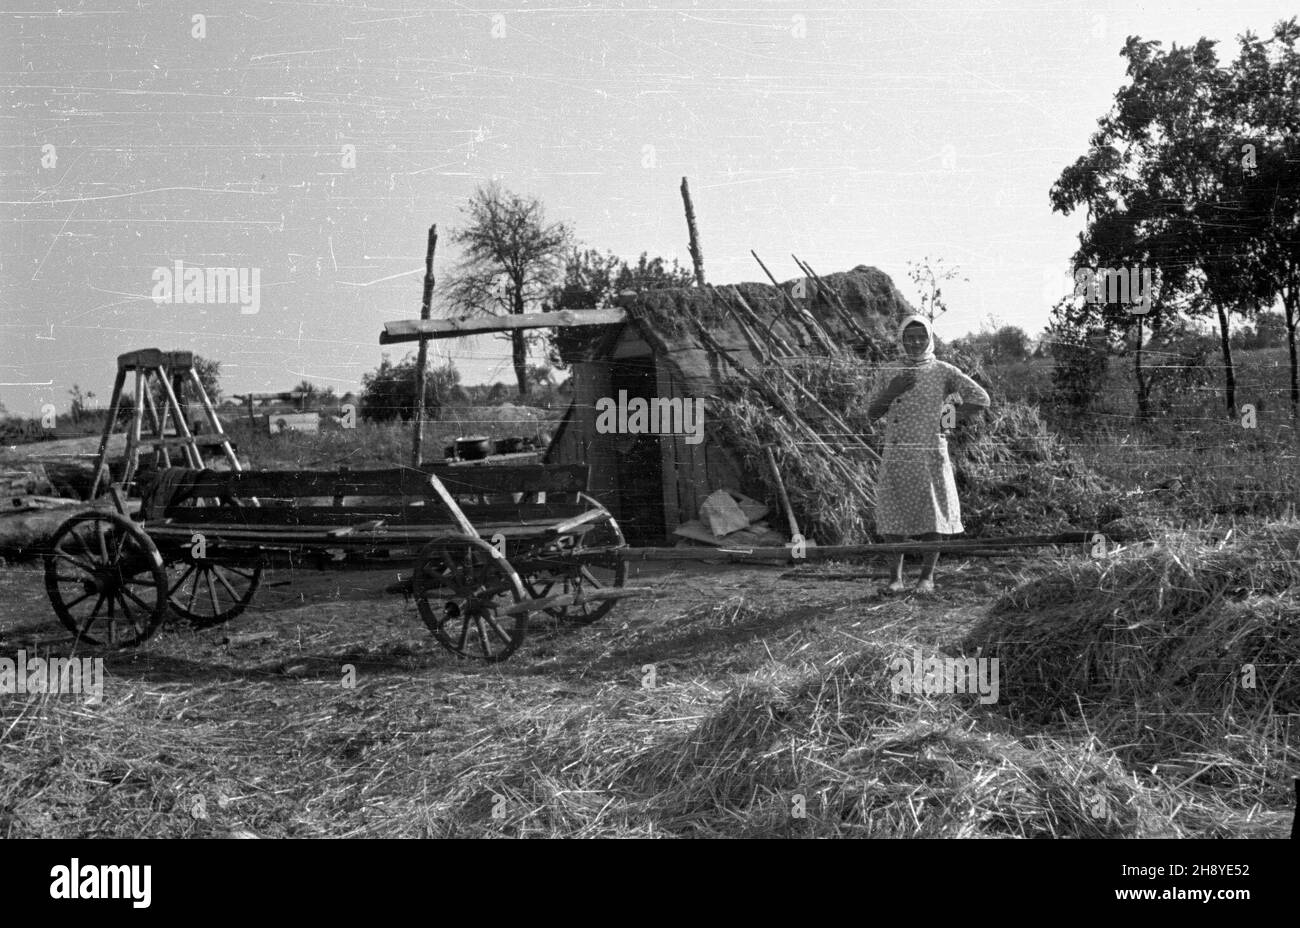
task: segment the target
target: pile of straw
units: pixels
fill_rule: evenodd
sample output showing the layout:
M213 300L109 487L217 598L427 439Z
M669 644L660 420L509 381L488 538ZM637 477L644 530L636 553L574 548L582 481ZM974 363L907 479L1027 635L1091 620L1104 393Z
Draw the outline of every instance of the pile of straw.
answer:
M846 468L833 467L822 449L814 448L755 391L735 381L726 395L713 401L710 414L725 443L745 471L747 481L774 502L780 497L766 460L764 446L771 446L803 535L825 544L853 544L870 540L874 530L874 511L864 498L874 499L875 467L864 449L848 449L838 457ZM786 362L787 370L858 435L870 435L865 399L870 390L872 371L863 363L810 356L798 363ZM771 376L767 381L815 429L823 441L833 446L852 444L834 426L821 420L819 413L783 379Z
M647 751L628 765L622 780L647 799L659 819L684 833L746 835L803 834L821 836L927 837L1148 836L1148 822L1158 819L1145 792L1115 759L1095 750L1095 746L1024 740L981 729L964 696L894 695L890 689L890 649L872 645L833 668L744 681L712 716L691 733ZM700 811L719 808L734 810L735 825L718 818L708 821ZM791 818L792 800L802 795L808 818Z
M1098 530L1122 513L1113 503L1119 494L1108 481L1085 466L1042 420L1036 407L1013 402L998 404L967 426L957 430L950 441L950 451L967 535L1012 535L1069 530Z
M1203 782L1256 783L1270 774L1282 790L1285 762L1296 763L1300 738L1300 616L1300 521L1272 523L1216 541L1194 533L1169 533L1152 546L1122 548L1100 559L1062 559L999 600L961 645L968 652L1001 659L1002 702L1015 717L1041 724L1080 717L1130 760L1195 770Z
M1096 743L1075 743L989 731L971 710L970 697L894 695L890 690L890 649L874 645L810 671L779 664L745 678L721 701L700 714L699 698L688 685L675 692L623 690L621 704L505 731L491 731L491 759L478 752L445 773L450 780L438 815L457 823L447 834L484 834L492 793L506 797L510 808L527 811L499 824L500 833L515 835L734 837L1154 837L1171 832L1168 797L1157 796Z

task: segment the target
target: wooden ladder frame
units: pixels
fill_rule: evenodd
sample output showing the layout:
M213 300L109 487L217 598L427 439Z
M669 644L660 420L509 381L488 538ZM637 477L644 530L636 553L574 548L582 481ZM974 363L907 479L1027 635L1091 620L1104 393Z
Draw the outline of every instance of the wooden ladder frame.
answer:
M123 488L129 488L138 470L141 445L146 445L161 453L164 466L172 466L171 448L179 449L185 466L201 470L205 465L199 445L204 444L220 448L234 471L242 470L229 439L194 367L193 352L143 349L120 355L108 414L97 453L94 480L88 498L93 501L97 496L101 486L109 484L107 461L108 445L114 431L128 373L134 372L134 415L127 429L126 466L118 483ZM190 430L179 399L187 382L203 408L212 437L201 442ZM152 381L156 381L166 402L160 416L150 390ZM145 438L142 433L146 413L154 436ZM175 436L167 437L166 432L170 418L174 418Z

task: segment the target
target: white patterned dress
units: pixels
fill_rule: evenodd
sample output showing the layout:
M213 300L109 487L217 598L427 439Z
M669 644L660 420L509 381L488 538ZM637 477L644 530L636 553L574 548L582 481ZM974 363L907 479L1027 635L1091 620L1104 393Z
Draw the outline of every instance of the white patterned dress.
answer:
M991 401L986 391L957 367L939 360L929 360L913 367L890 366L879 374L870 399L877 397L895 376L908 369L915 371L916 384L893 403L886 415L885 447L876 488L876 531L882 534L913 536L929 533L956 534L964 531L953 472L941 423L942 404L950 394L959 394L962 402L988 406Z

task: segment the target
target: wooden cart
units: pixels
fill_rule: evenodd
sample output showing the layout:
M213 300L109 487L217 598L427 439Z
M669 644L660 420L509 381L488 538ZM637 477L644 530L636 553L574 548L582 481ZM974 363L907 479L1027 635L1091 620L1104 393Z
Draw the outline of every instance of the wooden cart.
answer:
M430 465L390 470L220 472L177 468L161 471L143 494L141 512L132 517L119 486L112 487L113 507L81 511L59 527L45 556L46 589L59 619L80 641L117 647L133 646L149 638L170 614L203 628L238 616L253 599L267 566L372 568L397 572L399 580L386 588L413 596L421 618L443 647L462 657L496 663L509 657L524 642L530 614L540 610L561 619L585 625L604 617L622 598L648 591L626 588L625 538L608 510L585 493L589 469L584 465L466 466Z

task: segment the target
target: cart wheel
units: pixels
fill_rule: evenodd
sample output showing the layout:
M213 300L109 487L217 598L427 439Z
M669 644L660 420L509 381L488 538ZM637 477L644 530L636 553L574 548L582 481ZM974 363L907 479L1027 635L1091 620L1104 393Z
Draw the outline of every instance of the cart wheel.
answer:
M610 550L626 547L625 539L613 515L581 535L575 535L573 547L559 549L554 552L562 564L557 569L532 575L528 579L527 590L535 598L573 592L625 586L628 573L628 563ZM608 615L618 604L617 599L566 606L546 608L544 612L554 617L581 625L592 624ZM584 494L583 499L595 506L601 505Z
M173 614L190 622L193 627L200 629L212 627L227 622L241 614L252 600L260 584L265 560L258 554L242 554L237 557L223 558L219 564L213 557L195 558L189 545L181 546L181 556L167 561L169 604ZM232 521L244 522L238 511L246 505L235 497L221 500L222 508L232 510L229 517Z
M494 663L507 659L524 640L528 622L527 612L501 616L499 610L526 599L522 583L511 565L490 545L480 539L462 535L437 537L421 550L412 579L412 592L422 619L443 647L460 656Z
M46 589L54 609L63 625L81 642L112 647L136 646L151 636L165 618L167 604L167 586L165 570L157 548L141 526L114 512L95 511L74 515L58 528L44 558Z
M264 565L261 558L234 563L217 563L210 558L195 558L186 550L185 556L166 565L170 608L175 615L187 620L196 628L202 629L222 624L240 615L252 600L260 584Z

